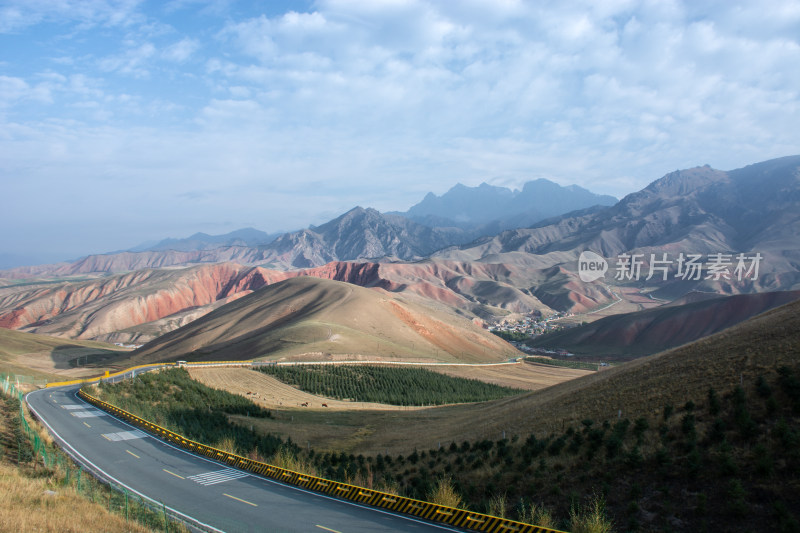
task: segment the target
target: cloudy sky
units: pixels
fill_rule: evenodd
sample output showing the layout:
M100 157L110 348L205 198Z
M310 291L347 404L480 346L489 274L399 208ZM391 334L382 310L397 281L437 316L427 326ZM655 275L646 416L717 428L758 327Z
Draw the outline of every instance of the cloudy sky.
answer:
M77 0L0 0L0 175L2 191L0 254L6 262L69 258L115 250L166 237L184 237L198 231L217 234L248 226L271 232L321 223L356 205L404 211L430 191L441 194L456 183L516 186L539 176L620 197L673 170L706 164L725 170L800 151L800 1L691 2L606 0L581 2L494 0L322 0L313 2Z

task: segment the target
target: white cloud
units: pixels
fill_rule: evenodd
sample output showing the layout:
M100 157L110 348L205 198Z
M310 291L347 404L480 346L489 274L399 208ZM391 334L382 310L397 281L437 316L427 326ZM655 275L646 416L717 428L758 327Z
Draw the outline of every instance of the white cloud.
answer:
M181 63L187 61L200 47L200 43L197 39L189 38L185 38L167 47L163 52L162 55L166 60Z
M78 23L83 30L97 26L116 27L124 27L143 22L143 18L138 11L140 0L60 0L56 2L48 0L6 0L0 10L0 33L19 32L42 22L55 22L63 24L70 22Z
M98 65L101 70L107 72L118 72L125 75L130 75L136 77L146 77L150 75L149 65L149 61L156 53L156 47L151 43L146 42L141 44L135 43L129 43L126 51L120 54L105 57L99 61Z
M319 0L309 12L245 13L251 6L181 0L166 6L97 0L93 2L7 2L0 30L20 34L45 21L59 27L45 58L25 68L8 53L0 83L2 172L37 167L72 177L80 190L84 177L137 181L143 176L175 198L185 191L215 191L182 196L229 207L250 221L263 217L265 230L303 225L322 211L334 213L360 203L386 209L404 209L428 189L440 193L459 181L473 185L485 181L514 186L540 176L621 196L674 169L706 163L726 169L797 151L800 141L800 8L795 0L714 4L658 0L561 3L466 0L462 2ZM181 200L171 210L156 201L151 209L196 216ZM192 24L169 26L183 15L192 17ZM316 192L315 203L299 201L310 189ZM231 182L231 191L218 186L221 179ZM144 202L143 193L128 192Z

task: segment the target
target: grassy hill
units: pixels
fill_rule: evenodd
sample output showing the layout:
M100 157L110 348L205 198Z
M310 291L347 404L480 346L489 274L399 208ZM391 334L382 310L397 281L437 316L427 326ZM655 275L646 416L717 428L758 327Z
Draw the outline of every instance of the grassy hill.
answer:
M115 368L115 362L126 357L128 351L111 344L91 341L78 341L0 328L0 372L7 372L29 376L39 379L63 379L67 377L80 377L97 375L107 368Z
M519 354L514 348L468 320L455 315L420 307L390 293L367 289L346 283L309 277L299 277L270 285L228 304L185 326L154 340L132 354L132 361L145 362L186 358L192 360L237 360L257 358L287 359L300 357L315 360L350 358L375 358L432 361L494 362L504 360Z
M621 409L623 417L658 416L666 402L679 406L688 398L703 397L710 386L724 391L741 383L753 383L760 374L774 374L777 366L797 364L800 359L800 301L795 301L762 314L724 331L684 346L633 361L519 397L487 403L473 409L462 411L456 407L447 415L448 427L437 430L440 421L434 422L420 431L429 429L445 439L445 430L452 435L463 435L478 438L505 430L510 433L550 432L580 422L583 418L616 419Z

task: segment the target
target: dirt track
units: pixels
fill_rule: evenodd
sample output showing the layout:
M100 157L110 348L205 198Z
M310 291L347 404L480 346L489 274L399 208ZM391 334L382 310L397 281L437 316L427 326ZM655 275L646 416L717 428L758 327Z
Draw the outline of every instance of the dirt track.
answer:
M427 366L428 369L451 376L478 380L494 384L528 390L538 390L589 374L593 373L592 371L568 368L541 364L518 363L488 366Z

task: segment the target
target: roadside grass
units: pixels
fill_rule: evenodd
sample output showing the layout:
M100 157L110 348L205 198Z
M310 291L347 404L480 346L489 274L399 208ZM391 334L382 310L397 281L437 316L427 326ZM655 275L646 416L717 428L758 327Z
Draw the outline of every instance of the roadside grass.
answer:
M29 531L74 532L96 531L119 532L149 532L153 529L134 522L127 522L124 516L109 512L105 506L106 502L100 503L101 498L99 487L96 503L90 500L70 486L65 487L56 472L43 472L29 465L21 467L2 460L0 464L0 504L0 531Z
M142 505L136 500L109 488L85 473L54 447L48 433L25 412L30 427L41 440L49 457L53 458L52 467L46 467L31 445L20 424L20 404L16 398L0 395L0 496L0 531L84 532L89 531L120 532L188 531L183 525L169 521L165 523L163 515Z

